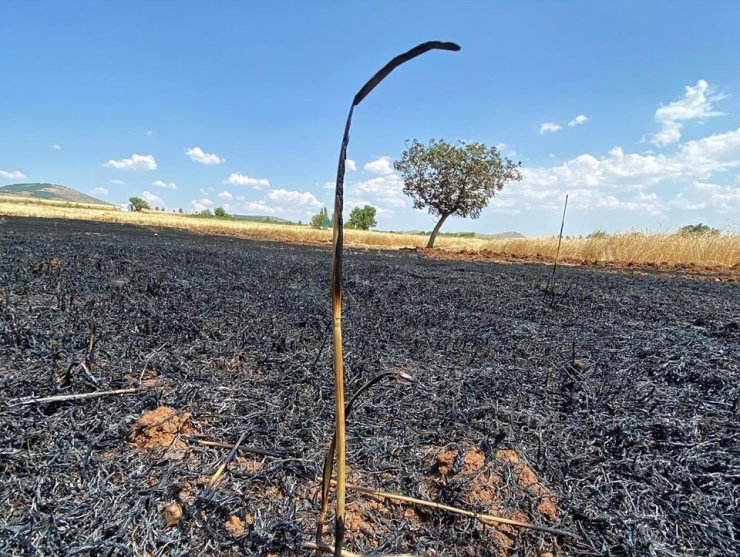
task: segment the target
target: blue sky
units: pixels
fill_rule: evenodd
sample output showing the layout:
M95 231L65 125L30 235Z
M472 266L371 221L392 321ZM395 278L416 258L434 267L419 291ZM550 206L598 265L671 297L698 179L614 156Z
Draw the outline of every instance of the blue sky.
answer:
M449 219L443 230L490 232L516 230L528 235L556 234L565 193L570 195L566 234L585 234L595 230L666 230L697 221L736 231L740 220L740 3L726 2L193 2L51 2L0 0L0 185L28 181L59 182L117 204L136 194L171 209L193 210L226 205L234 213L271 215L303 221L330 201L342 129L350 100L361 85L392 57L425 40L452 40L463 46L459 53L432 52L396 70L356 111L349 153L356 169L347 173L347 206L370 203L378 208L380 229L432 229L432 217L414 210L390 164L411 138L482 141L523 162L525 181L506 186L477 220Z

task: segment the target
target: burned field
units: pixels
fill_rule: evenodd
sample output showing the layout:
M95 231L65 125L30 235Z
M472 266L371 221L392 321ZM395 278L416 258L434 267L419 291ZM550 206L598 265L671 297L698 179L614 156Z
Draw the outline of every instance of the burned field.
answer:
M573 268L558 269L559 298L554 305L542 299L550 267L437 261L406 253L350 251L345 262L345 342L348 394L381 372L402 371L416 378L412 383L389 379L371 388L359 399L348 423L348 479L351 483L569 531L573 538L507 526L493 526L468 518L348 491L347 550L440 555L739 555L740 437L737 426L740 391L740 291L736 285L657 274L638 275ZM124 226L7 218L0 226L0 555L56 555L293 555L314 538L322 461L332 433L333 405L330 341L329 250ZM127 394L47 402L32 398L134 388ZM219 482L210 488L209 479L241 436L244 440Z

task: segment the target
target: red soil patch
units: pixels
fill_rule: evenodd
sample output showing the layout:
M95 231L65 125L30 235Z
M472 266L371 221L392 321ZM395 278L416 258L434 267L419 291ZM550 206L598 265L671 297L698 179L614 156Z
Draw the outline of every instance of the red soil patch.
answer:
M146 448L164 447L169 448L183 448L187 445L179 436L193 433L193 429L189 422L192 414L187 413L180 415L173 409L165 406L161 406L151 411L144 413L134 425L129 436L129 441L136 447L141 449Z
M165 528L170 528L176 526L179 522L183 515L182 509L178 503L172 502L165 507L163 515L164 520Z
M433 452L429 471L424 477L422 488L425 498L434 501L440 501L443 488L454 482L462 484L462 502L458 503L461 508L528 523L543 525L556 521L558 517L558 509L556 501L550 490L542 484L533 470L513 449L499 449L490 459L479 449L469 444L464 444L458 448ZM348 540L372 537L382 526L402 518L412 525L423 526L434 512L428 508L360 494L352 494L348 500L346 510L346 536ZM517 536L522 533L523 528L497 523L489 523L479 529L491 542L493 556L508 557L514 553ZM558 546L554 545L542 547L540 557L555 557L558 553ZM349 483L364 484L360 474L348 469L348 479ZM329 525L325 525L325 534L329 534Z
M236 515L231 515L224 525L225 529L229 532L232 537L239 537L243 535L246 530L244 521L240 517Z
M494 458L487 460L484 453L472 445L463 445L460 449L442 450L435 455L430 472L425 478L428 490L435 500L443 487L453 481L462 481L464 486L464 508L523 522L541 524L557 520L558 510L555 499L549 489L542 485L533 470L515 451L501 449L496 451ZM516 536L521 532L521 528L495 523L485 529L496 547L496 556L507 557L513 549ZM526 513L511 507L511 500L519 502L528 501L529 505L516 505L520 508L530 508ZM553 547L541 555L552 557L557 549Z

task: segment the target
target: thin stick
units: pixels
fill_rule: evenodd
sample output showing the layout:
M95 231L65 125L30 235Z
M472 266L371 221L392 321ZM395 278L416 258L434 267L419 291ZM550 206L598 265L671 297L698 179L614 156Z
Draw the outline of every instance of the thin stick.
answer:
M212 489L216 484L228 465L235 456L237 452L239 447L246 437L248 432L249 431L245 429L238 440L233 446L230 452L216 471L211 478L207 487L206 490Z
M566 194L564 208L561 223L560 233L559 234L555 260L553 265L552 274L546 291L546 295L549 292L553 297L555 293L555 274L559 257L564 226L564 222L567 208L568 198L568 194Z
M90 363L94 362L94 354L96 342L96 327L94 323L90 323L89 328L89 337L88 350L87 361Z
M107 396L133 394L153 387L157 385L153 385L140 387L115 390L102 391L98 391L87 393L64 395L60 395L38 398L29 397L8 402L10 406L21 406L35 404L42 404L46 403L97 398Z
M459 45L447 42L431 41L419 45L391 60L366 83L355 96L349 111L343 135L337 171L333 224L333 248L331 286L332 295L333 337L335 388L335 422L337 483L336 492L335 539L335 557L341 557L345 526L345 498L346 462L344 389L344 377L342 343L342 266L343 244L343 193L346 158L353 112L355 107L386 77L396 68L406 62L431 50L437 49L452 51L460 50Z
M334 455L336 447L336 435L333 435L330 447L326 454L323 471L321 499L319 519L317 523L316 538L316 543L321 545L323 536L323 529L328 511L328 502L329 490L331 483L331 475L334 464ZM345 423L350 416L355 403L363 392L387 377L393 377L407 381L413 381L413 377L405 373L399 372L384 372L371 379L357 390L350 399L345 408Z
M369 488L347 483L346 488L350 490L369 495L404 502L415 504L466 516L477 519L484 523L488 523L493 522L526 528L544 532L559 536L576 537L574 534L566 531L532 524L487 514L470 511L431 501L424 500L402 495Z

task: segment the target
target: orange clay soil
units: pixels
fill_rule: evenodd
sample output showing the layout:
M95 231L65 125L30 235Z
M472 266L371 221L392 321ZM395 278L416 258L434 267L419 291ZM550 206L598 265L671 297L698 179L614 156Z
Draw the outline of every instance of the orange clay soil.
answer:
M540 525L548 525L557 520L559 512L555 498L548 488L541 483L532 469L512 450L498 449L493 458L487 459L484 453L471 445L466 444L459 448L434 452L428 471L424 476L422 489L425 493L424 498L439 502L439 496L444 487L453 481L462 482L464 495L462 507L466 510L471 510ZM407 504L399 504L385 499L356 494L348 502L346 510L346 539L360 539L374 532L376 523L402 518L413 525L422 525L431 518L431 513L442 512ZM522 528L501 524L479 525L482 535L491 541L491 549L497 557L509 557L514 549L516 537L522 532ZM539 557L553 557L559 553L555 545L543 548ZM358 473L350 470L348 481L364 485ZM518 501L517 509L529 509L525 511L512 508L511 501Z
M185 448L188 444L179 436L193 433L193 429L190 423L191 414L187 413L180 415L173 409L165 406L160 406L154 410L145 412L134 425L129 436L129 441L136 447L141 449L161 447L179 449Z

